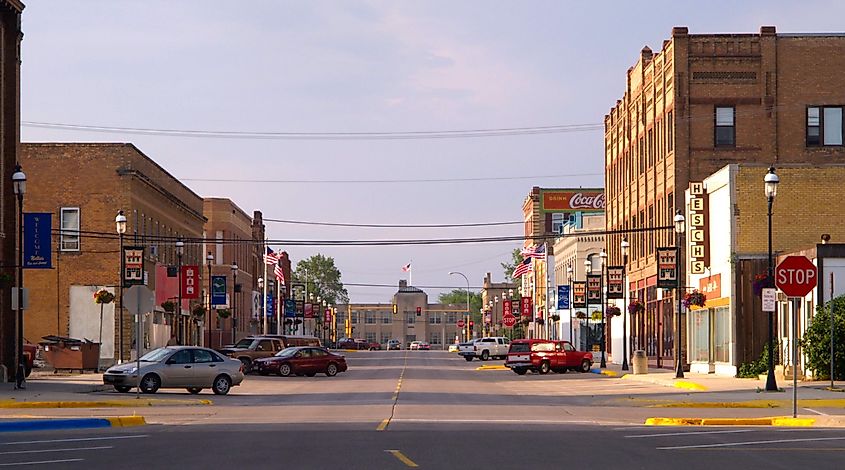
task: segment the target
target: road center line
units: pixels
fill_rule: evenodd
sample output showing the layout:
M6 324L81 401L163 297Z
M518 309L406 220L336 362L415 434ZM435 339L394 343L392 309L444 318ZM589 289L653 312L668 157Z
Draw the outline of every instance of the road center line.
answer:
M405 371L407 366L408 353L406 349L403 364L394 394L391 396L392 404L391 409L390 416L381 422L377 427L376 431L385 431L393 418L395 411L404 376Z
M643 438L658 437L675 436L692 435L713 434L736 433L750 432L754 430L750 429L743 429L741 430L731 430L709 431L699 431L683 432L669 433L651 434L629 435L623 436L626 438Z
M0 455L8 455L25 454L36 453L59 452L84 451L87 450L95 450L112 449L114 446L100 446L96 447L67 448L57 449L44 449L34 450L16 451L12 451L0 452Z
M704 448L727 447L743 446L748 445L771 444L795 442L829 441L838 440L845 440L845 437L823 437L819 438L782 439L758 441L752 441L729 443L707 444L682 446L662 447L658 447L657 450L674 450L685 449Z
M147 435L140 434L138 435L110 436L99 437L81 438L55 439L51 440L22 441L3 443L1 445L22 445L48 443L69 442L96 441L97 440L125 439L140 438L145 438L149 436Z
M399 450L385 450L389 453L395 457L408 467L419 467L416 463L406 456Z
M0 463L0 466L12 466L33 465L52 464L56 463L60 463L77 462L85 460L77 457L77 459L68 459L54 460L36 461L26 462L4 463Z

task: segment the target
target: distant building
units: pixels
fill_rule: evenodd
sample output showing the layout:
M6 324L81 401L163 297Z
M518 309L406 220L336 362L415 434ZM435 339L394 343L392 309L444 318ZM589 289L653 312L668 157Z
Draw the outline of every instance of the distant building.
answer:
M519 294L515 284L506 282L496 283L492 281L491 273L487 272L484 278L481 292L482 304L484 312L482 320L486 320L489 315L489 324L485 322L485 329L488 335L504 336L503 332L505 327L502 325L503 307L504 300L510 299L518 306Z

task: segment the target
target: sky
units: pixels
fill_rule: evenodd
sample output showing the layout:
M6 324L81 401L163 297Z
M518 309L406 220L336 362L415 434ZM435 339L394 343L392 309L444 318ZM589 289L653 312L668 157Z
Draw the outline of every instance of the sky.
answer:
M500 0L359 1L85 0L29 0L23 15L21 114L23 121L134 128L252 132L411 132L598 124L624 91L626 72L646 44L656 51L674 26L688 26L691 33L759 32L760 25L776 25L778 32L841 32L845 2L833 1L582 2L566 1L515 2ZM23 125L22 141L131 142L199 195L229 198L249 214L259 209L267 219L374 224L441 224L522 221L522 201L533 187L603 187L603 131L493 137L385 140L296 140L169 136L46 129ZM504 280L501 265L521 242L479 244L373 247L274 246L289 253L293 263L317 253L333 256L346 284L396 284L407 276L400 267L412 262L414 283L430 294L467 287L463 278L448 272L459 271L477 288L488 271L496 283ZM522 235L522 225L466 228L363 228L308 226L266 222L270 240L353 240L454 238ZM347 286L352 302L388 302L396 288ZM489 180L453 182L414 181L459 178L498 178ZM348 183L374 180L404 180L398 183Z

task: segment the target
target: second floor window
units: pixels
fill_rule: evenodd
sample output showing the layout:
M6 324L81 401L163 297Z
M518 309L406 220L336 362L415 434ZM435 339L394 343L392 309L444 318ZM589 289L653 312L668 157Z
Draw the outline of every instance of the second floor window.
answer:
M60 213L61 221L61 236L60 243L61 251L80 251L80 246L79 232L80 228L80 208L62 208Z
M807 108L806 146L843 146L843 108L839 106L812 106Z
M731 147L735 146L735 107L715 107L715 147Z

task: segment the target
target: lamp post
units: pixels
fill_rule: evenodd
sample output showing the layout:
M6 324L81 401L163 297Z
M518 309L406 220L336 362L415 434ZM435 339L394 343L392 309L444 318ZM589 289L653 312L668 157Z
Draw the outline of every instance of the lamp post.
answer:
M206 329L209 333L209 341L210 339L210 324L212 305L212 279L211 277L212 265L214 261L214 255L209 251L206 257L208 276L208 307L205 321Z
M569 285L570 297L569 310L570 322L569 320L570 330L570 334L569 338L570 342L574 347L574 331L572 311L574 310L572 303L572 285L573 267L571 264L566 267L567 277L567 281Z
M628 288L626 276L628 257L629 242L625 236L620 245L623 262L622 268L623 292L623 309L622 313L623 319L623 360L621 370L625 371L629 370L628 357L627 320L628 313L627 304L627 298Z
M119 242L120 270L118 283L120 288L119 297L118 326L118 342L119 346L118 357L118 364L123 362L124 341L123 343L124 329L123 293L124 287L125 266L124 243L124 235L126 231L127 224L127 220L123 210L119 210L115 218L116 230L119 236Z
M21 362L23 351L23 263L24 259L23 250L23 201L26 188L26 176L19 164L16 166L12 175L13 189L17 199L18 213L18 246L17 269L17 309L16 314L17 332L17 336L15 344L15 377L16 379L15 388L20 389L24 388L25 372L25 363Z
M185 343L184 338L185 334L184 329L184 324L181 311L182 307L182 279L181 275L182 267L182 259L184 251L184 242L180 239L175 242L177 258L177 302L176 315L177 337L177 341L180 345Z
M589 309L589 276L592 272L592 263L588 255L584 262L585 270L585 284L586 288L585 297L586 307L585 305L586 315L586 347L590 349L584 349L586 350L592 350L592 336L590 328L590 319L591 315Z
M777 188L780 178L776 175L774 167L770 167L764 178L765 194L767 199L768 209L767 213L768 219L768 256L767 287L773 287L773 282L774 278L773 267L772 232L772 209L774 200L777 194ZM768 312L768 370L766 386L766 391L778 391L777 385L774 373L774 369L773 318L774 312Z
M607 300L604 291L604 278L606 274L606 266L607 252L603 247L600 253L601 266L600 291L603 300L600 303L602 309L601 316L601 322L600 349L601 355L600 364L600 368L606 368L606 344L605 321L605 312L607 308Z
M674 225L676 236L676 245L678 248L678 254L676 258L676 267L678 282L676 290L677 302L676 327L675 336L675 345L676 378L684 378L684 374L682 360L682 345L681 322L682 303L683 281L686 275L681 273L681 248L682 238L685 231L685 217L679 210L674 217Z
M232 274L233 278L232 301L231 309L232 329L232 343L235 343L236 337L236 330L235 330L237 322L236 317L236 313L237 297L236 293L237 287L237 276L239 268L236 261L234 262L231 267Z
M466 310L467 320L466 324L467 340L469 339L469 335L470 305L470 286L469 281L466 275L460 272L451 271L453 272L449 272L449 275L458 275L462 276L465 280L467 285L466 306Z
M267 334L267 318L266 313L263 308L261 314L263 318L263 325L262 334ZM266 296L266 292L264 289L264 278L260 276L257 280L258 289ZM263 306L266 306L266 303L262 303ZM257 330L257 324L256 327Z

